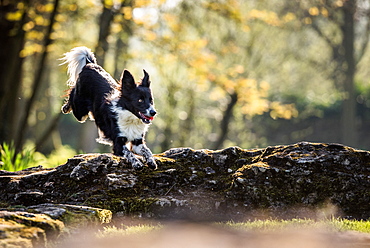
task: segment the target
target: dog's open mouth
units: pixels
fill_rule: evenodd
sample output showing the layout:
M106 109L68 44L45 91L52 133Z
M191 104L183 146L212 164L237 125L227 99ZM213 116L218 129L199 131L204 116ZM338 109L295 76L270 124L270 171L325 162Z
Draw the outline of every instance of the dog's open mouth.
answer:
M148 124L155 118L152 116L147 116L140 112L139 113L139 114L141 118L144 123Z

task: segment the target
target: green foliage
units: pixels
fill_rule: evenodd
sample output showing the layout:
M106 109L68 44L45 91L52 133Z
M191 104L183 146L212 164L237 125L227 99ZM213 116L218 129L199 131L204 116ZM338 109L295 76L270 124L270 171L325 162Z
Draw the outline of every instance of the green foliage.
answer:
M66 159L73 157L76 153L76 151L70 147L66 145L58 148L48 155L45 155L39 152L35 152L33 148L29 148L33 146L26 147L22 152L16 153L13 143L8 144L4 142L0 147L0 169L10 171L17 171L36 166L41 165L47 168L55 167L64 163L68 160Z
M30 164L34 163L34 151L31 149L26 149L19 153L16 153L15 148L13 143L8 144L4 142L0 147L0 161L1 159L0 169L10 171L17 171L22 170L28 168Z

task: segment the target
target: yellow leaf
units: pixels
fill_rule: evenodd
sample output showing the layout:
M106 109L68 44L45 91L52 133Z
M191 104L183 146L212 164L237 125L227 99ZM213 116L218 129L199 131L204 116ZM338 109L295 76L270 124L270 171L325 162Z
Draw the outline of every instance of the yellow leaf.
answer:
M345 0L339 0L335 2L335 5L338 7L343 7L343 1Z
M286 23L292 21L296 19L296 15L293 13L290 12L288 13L287 14L283 16L283 21Z
M104 8L111 9L112 8L114 3L113 4L113 0L106 0L102 3L104 3Z
M327 17L329 16L329 13L327 9L323 7L322 6L321 11L322 16Z
M136 0L135 3L135 7L139 8L142 7L150 5L150 3L153 1L149 0Z
M49 3L45 5L44 6L44 11L50 13L48 12L52 12L54 8L54 4L50 3Z
M22 17L22 12L19 10L15 12L10 12L6 14L6 19L9 21L19 21Z
M124 19L129 20L133 19L132 18L132 8L130 7L123 7L122 10L123 15Z
M33 44L29 44L25 46L23 50L22 49L19 55L19 56L24 58L25 57L29 56L35 53L43 51L42 50L42 46L38 44L34 43Z
M67 21L67 16L66 15L58 14L56 16L56 21L59 22L63 22Z
M253 9L248 14L248 19L255 19L260 20L266 23L267 24L274 26L280 26L281 24L281 22L278 16L275 12L270 11Z
M116 34L120 32L121 30L122 32L122 25L121 25L117 23L113 23L112 26L112 30L111 28L112 33Z
M36 25L39 25L40 26L44 24L45 20L43 17L44 16L39 15L35 17L34 22L35 20Z
M27 34L26 34L28 39L33 40L42 40L44 38L44 34L41 32L34 30L30 30L32 31L27 32Z
M319 9L316 7L311 7L309 10L309 14L313 16L315 16L319 15Z
M31 21L27 22L27 23L23 25L23 30L27 32L34 28L35 25L34 22Z
M156 33L151 31L149 31L145 33L145 36L146 40L151 41L155 40L157 37Z
M270 88L270 84L268 82L264 81L263 80L260 84L260 87L261 91L266 92L268 92Z
M274 119L281 118L286 119L290 119L298 116L298 112L294 104L282 104L279 102L272 102L270 105L271 110L270 112L270 116Z
M17 5L17 9L19 10L23 10L24 8L24 3L23 2L19 2Z
M307 17L303 19L303 22L308 25L311 24L312 24L312 19L308 17Z
M63 28L62 27L60 23L59 22L55 22L53 25L53 29L55 30L59 30Z
M76 5L78 4L70 4L69 6L69 10L72 11L76 11L78 6Z

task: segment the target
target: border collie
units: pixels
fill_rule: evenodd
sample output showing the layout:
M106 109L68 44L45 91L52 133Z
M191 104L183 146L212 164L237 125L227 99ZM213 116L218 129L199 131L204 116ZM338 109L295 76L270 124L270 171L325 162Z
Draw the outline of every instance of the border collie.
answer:
M120 81L116 82L102 67L97 64L94 54L86 47L75 47L69 52L65 53L61 60L65 60L62 64L68 64L68 72L69 78L67 83L70 87L69 96L62 108L62 112L66 114L72 111L74 115L79 122L84 122L89 116L92 121L94 119L99 132L99 137L97 140L99 143L113 145L113 154L125 157L132 165L134 169L142 169L143 165L140 161L131 151L143 157L148 166L153 169L157 168L155 160L151 152L144 142L144 136L156 113L154 106L153 99L150 87L150 82L148 73L144 70L144 77L140 84L136 84L132 75L127 69L123 71Z

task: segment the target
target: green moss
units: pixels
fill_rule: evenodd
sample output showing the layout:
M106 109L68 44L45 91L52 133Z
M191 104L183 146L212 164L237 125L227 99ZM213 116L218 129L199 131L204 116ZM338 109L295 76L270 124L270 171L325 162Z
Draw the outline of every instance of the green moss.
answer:
M70 226L78 226L82 224L80 223L87 224L94 224L107 223L111 222L112 217L112 213L110 210L90 207L86 207L82 206L80 208L77 206L70 206L70 208L67 204L65 207L66 211L63 215L61 219L64 222Z
M112 197L112 198L102 200L95 202L91 202L91 204L95 207L106 209L107 209L114 213L120 212L124 212L125 214L146 213L150 212L151 210L151 205L157 201L157 199L155 198L126 197L122 198ZM90 205L89 204L88 201L86 204Z
M10 204L5 202L0 202L0 208L6 208L10 207Z
M123 199L119 198L115 198L114 196L107 198L109 199L105 199L107 197L103 197L103 198L104 200L100 200L96 201L96 198L102 198L102 197L97 196L96 195L92 201L88 200L85 204L100 208L105 209L107 209L115 213L123 211L125 211L125 208Z
M125 212L129 214L136 213L146 213L150 212L150 206L158 200L154 198L145 198L133 197L131 198L127 198L123 201L125 201L126 210Z
M159 162L161 164L171 163L175 163L176 161L175 159L169 158L164 157L159 155L154 155L155 159L156 157L156 162Z

